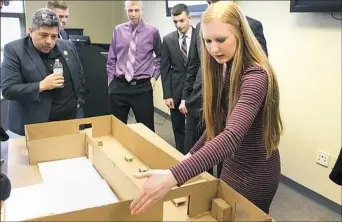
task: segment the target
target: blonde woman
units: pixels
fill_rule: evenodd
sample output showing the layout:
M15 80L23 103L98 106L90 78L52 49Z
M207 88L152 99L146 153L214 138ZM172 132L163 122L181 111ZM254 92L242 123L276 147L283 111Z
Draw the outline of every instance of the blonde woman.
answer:
M280 162L279 153L277 149L283 128L279 110L279 91L276 76L265 54L253 34L245 18L237 5L231 2L219 2L209 6L201 18L202 44L202 56L203 88L203 107L206 131L183 161L167 170L153 170L137 175L136 178L148 178L143 187L140 195L131 204L131 214L138 214L145 211L153 204L160 200L174 187L182 184L193 177L205 171L223 161L223 167L221 175L221 179L268 214L270 205L278 187L280 174ZM227 65L227 72L222 76L223 64Z

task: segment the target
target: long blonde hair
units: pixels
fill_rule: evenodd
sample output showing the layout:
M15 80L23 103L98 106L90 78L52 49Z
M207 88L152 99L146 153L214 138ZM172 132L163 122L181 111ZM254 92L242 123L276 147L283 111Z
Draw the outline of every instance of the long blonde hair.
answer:
M235 30L235 36L237 40L237 48L232 62L230 74L230 83L228 116L230 116L238 100L239 94L239 88L242 74L244 70L250 66L257 66L261 68L267 73L268 79L268 88L263 111L263 136L266 149L267 157L269 157L273 151L277 149L280 141L280 136L283 130L283 126L279 109L279 91L278 84L275 73L266 55L251 30L245 17L235 3L229 2L219 2L211 4L203 14L201 20L201 24L205 24L210 23L213 19L218 19L222 22L234 26ZM220 103L221 101L221 94L223 87L223 79L222 75L223 65L217 63L206 49L204 40L201 37L201 45L203 92L203 114L205 122L207 137L208 141L212 139L222 131L222 116Z

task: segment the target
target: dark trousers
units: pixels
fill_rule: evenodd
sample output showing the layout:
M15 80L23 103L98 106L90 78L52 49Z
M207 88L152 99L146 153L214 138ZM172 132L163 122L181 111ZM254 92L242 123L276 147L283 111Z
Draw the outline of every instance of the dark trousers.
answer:
M178 108L180 104L175 104L175 109L170 109L171 119L172 125L175 141L176 147L178 151L185 155L186 154L184 149L185 131L185 115L180 112Z
M201 120L201 116L199 116L187 115L186 120L186 125L185 144L185 152L188 153L202 135L204 133L205 129L204 125ZM222 167L222 163L221 163L217 165L217 177L219 178L221 173ZM213 167L207 171L212 175L214 175Z
M149 79L137 80L133 80L129 83L124 79L114 78L110 84L109 88L110 108L113 115L124 123L127 124L129 110L132 109L136 120L138 123L142 123L149 128L154 132L155 131L154 124L154 113L153 94L153 90Z
M185 151L185 154L189 152L202 135L204 131L204 129L203 125L200 120L202 118L200 117L196 117L191 115L187 115L186 119L185 134L185 143L184 147Z

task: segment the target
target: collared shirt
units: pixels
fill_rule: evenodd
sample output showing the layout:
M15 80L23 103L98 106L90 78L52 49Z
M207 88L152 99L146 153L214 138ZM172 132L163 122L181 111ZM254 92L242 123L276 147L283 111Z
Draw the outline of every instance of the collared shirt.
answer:
M137 31L136 50L135 60L134 67L134 75L133 79L142 79L154 77L156 79L158 79L160 72L161 39L158 29L150 25L144 24L142 20L136 27ZM132 37L132 33L133 27L131 23L127 22L119 25L115 28L113 34L113 38L110 47L108 56L107 63L108 85L114 77L124 78L128 57L128 53L130 42ZM153 55L153 54L155 54L155 59Z
M189 52L191 42L192 34L192 26L190 26L185 34L186 36L187 52L188 54ZM184 34L178 31L179 41L179 46L181 50L183 40L183 36Z

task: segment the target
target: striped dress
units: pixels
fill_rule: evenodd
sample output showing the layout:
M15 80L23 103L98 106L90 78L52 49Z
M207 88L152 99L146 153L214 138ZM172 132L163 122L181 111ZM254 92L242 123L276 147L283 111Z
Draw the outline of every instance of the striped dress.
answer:
M221 162L223 162L223 166L221 174L221 179L265 212L268 213L270 205L278 187L280 176L280 159L278 150L274 151L268 160L266 157L266 151L263 138L263 131L262 124L264 103L266 98L268 78L264 70L252 66L245 70L241 79L239 95L238 101L229 119L223 118L225 124L221 133L209 142L206 142L206 134L203 135L190 151L191 157L170 168L179 186L195 176L211 168ZM227 67L228 71L224 83L221 105L225 115L228 111L229 77L230 67Z

